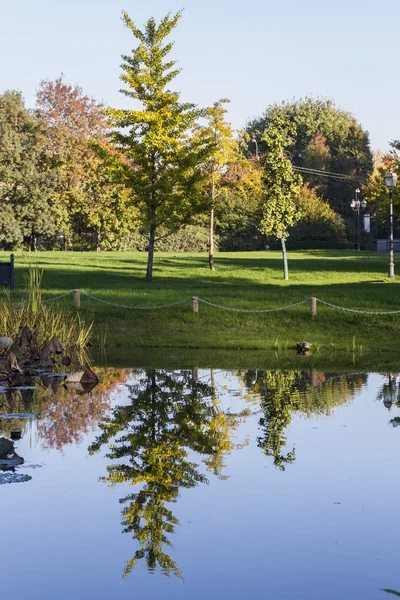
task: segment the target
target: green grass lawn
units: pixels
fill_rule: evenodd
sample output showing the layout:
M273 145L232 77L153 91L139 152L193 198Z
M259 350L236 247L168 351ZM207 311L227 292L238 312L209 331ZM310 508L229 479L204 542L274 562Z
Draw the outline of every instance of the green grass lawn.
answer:
M400 284L387 278L387 256L375 253L339 251L297 251L289 254L290 282L283 282L281 254L277 252L223 253L216 255L216 272L208 270L207 255L156 253L153 284L144 282L146 255L142 253L68 253L56 252L16 253L16 298L22 297L24 282L24 274L31 265L44 269L43 285L44 297L49 298L79 288L104 300L121 304L146 307L170 303L194 296L228 307L243 309L268 309L290 304L314 296L337 305L371 311L400 310ZM397 351L400 329L400 315L377 316L348 313L319 305L316 319L309 318L309 304L270 314L250 314L225 311L201 304L197 315L192 312L191 303L167 309L139 311L122 309L95 302L82 296L81 312L84 317L95 321L94 339L99 339L106 332L106 342L109 346L150 347L281 350L294 346L297 341L307 340L315 344L316 351L337 351L358 353L388 350ZM72 295L56 303L63 308L72 307ZM0 253L0 260L5 260L7 253Z

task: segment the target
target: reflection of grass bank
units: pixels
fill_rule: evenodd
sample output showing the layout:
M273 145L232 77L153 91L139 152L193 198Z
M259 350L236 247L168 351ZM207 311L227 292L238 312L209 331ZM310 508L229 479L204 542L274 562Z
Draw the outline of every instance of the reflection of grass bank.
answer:
M145 255L138 253L40 253L16 257L17 275L17 288L22 280L21 275L28 265L36 265L44 269L44 286L47 299L79 287L104 300L127 305L147 306L168 304L195 295L212 302L233 308L266 309L293 303L314 296L337 305L369 311L387 311L400 309L398 283L389 281L386 276L387 256L374 253L335 251L306 251L290 254L290 281L286 283L282 280L280 253L235 253L218 255L216 262L217 270L213 273L207 268L207 257L199 254L156 254L155 281L150 285L143 282ZM82 296L82 315L89 321L94 317L96 335L99 339L107 325L107 344L111 346L128 343L134 347L276 349L282 351L303 339L313 342L319 350L363 353L377 349L396 350L400 315L363 315L335 310L322 305L318 306L318 316L313 320L309 317L307 304L283 312L264 314L247 314L220 310L201 304L199 315L193 314L190 303L157 311L131 311L97 303ZM59 302L59 306L72 307L72 296Z
M319 371L342 372L400 372L400 358L399 354L380 352L373 352L360 354L349 352L316 352L309 356L297 356L295 350L278 351L242 350L181 349L177 348L168 349L162 348L126 348L114 347L108 349L106 353L100 353L93 356L97 365L120 367L146 367L153 366L157 368L191 368L242 369L246 368L259 369L275 369L306 370L314 368Z

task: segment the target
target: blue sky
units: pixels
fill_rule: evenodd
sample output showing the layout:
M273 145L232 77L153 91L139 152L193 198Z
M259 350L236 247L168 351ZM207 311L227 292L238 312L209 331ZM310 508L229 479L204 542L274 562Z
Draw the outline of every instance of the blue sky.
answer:
M183 99L205 106L222 97L230 98L229 117L236 128L243 127L249 118L259 115L271 103L307 95L333 98L338 106L353 113L370 134L373 149L387 149L389 140L400 138L400 125L398 114L400 43L398 33L400 21L400 0L336 0L332 2L321 0L250 0L246 2L215 0L147 0L143 2L128 0L71 0L67 3L51 0L0 0L0 53L2 60L0 75L0 92L13 88L22 91L28 106L33 106L36 88L41 79L54 78L64 73L66 82L79 83L87 93L113 106L126 106L126 101L119 93L120 55L133 49L134 39L120 20L121 9L126 10L137 24L141 25L151 16L158 18L184 7L184 15L173 35L175 42L174 55L183 71L176 82Z

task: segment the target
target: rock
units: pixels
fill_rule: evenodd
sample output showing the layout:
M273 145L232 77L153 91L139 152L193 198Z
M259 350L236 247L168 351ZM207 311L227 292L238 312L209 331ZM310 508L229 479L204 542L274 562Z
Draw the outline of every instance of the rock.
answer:
M0 459L0 470L13 470L14 468L24 464L24 459L18 455L16 454L15 454L6 459Z
M0 416L0 420L5 419L36 419L41 415L34 413L12 413L8 414L1 414Z
M11 352L7 355L6 360L6 368L9 367L9 371L16 373L22 373L22 370L18 363L17 359L14 353L12 352Z
M0 460L2 459L6 459L10 456L14 454L14 443L10 440L6 439L8 438L1 437L0 440Z
M22 435L22 433L21 429L12 429L10 433L10 436L12 440L17 440L21 439Z
M14 483L18 483L30 481L33 477L23 474L8 472L4 472L6 473L0 473L0 485L5 484Z
M306 356L310 355L312 346L313 345L309 342L298 342L296 345L297 354Z
M100 381L97 376L89 367L86 367L82 370L71 374L66 378L65 383L82 383L80 384L91 382L89 383L95 382L96 384Z
M7 337L0 337L0 350L8 349L11 346L12 342L11 338Z
M11 350L17 354L21 354L21 356L26 356L31 350L32 345L33 341L33 335L31 331L28 326L25 326L20 329L20 332L13 342Z
M24 459L17 454L14 449L14 442L4 437L0 437L0 469L11 469L24 463Z
M60 354L64 351L64 347L55 335L54 335L49 342L46 343L41 352L40 357L40 366L48 366L54 364L52 357L53 354Z
M70 374L65 380L64 384L67 389L71 389L76 391L81 394L85 393L89 393L93 389L94 389L99 382L99 380L97 376L89 367L85 367L83 370Z

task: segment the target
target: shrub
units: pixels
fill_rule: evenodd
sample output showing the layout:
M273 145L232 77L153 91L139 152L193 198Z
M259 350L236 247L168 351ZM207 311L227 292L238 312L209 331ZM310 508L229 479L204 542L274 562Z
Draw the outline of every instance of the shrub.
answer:
M343 218L330 207L329 203L320 198L315 191L304 185L302 188L299 201L302 217L295 226L289 230L288 248L343 248L349 245L346 235L346 228Z

